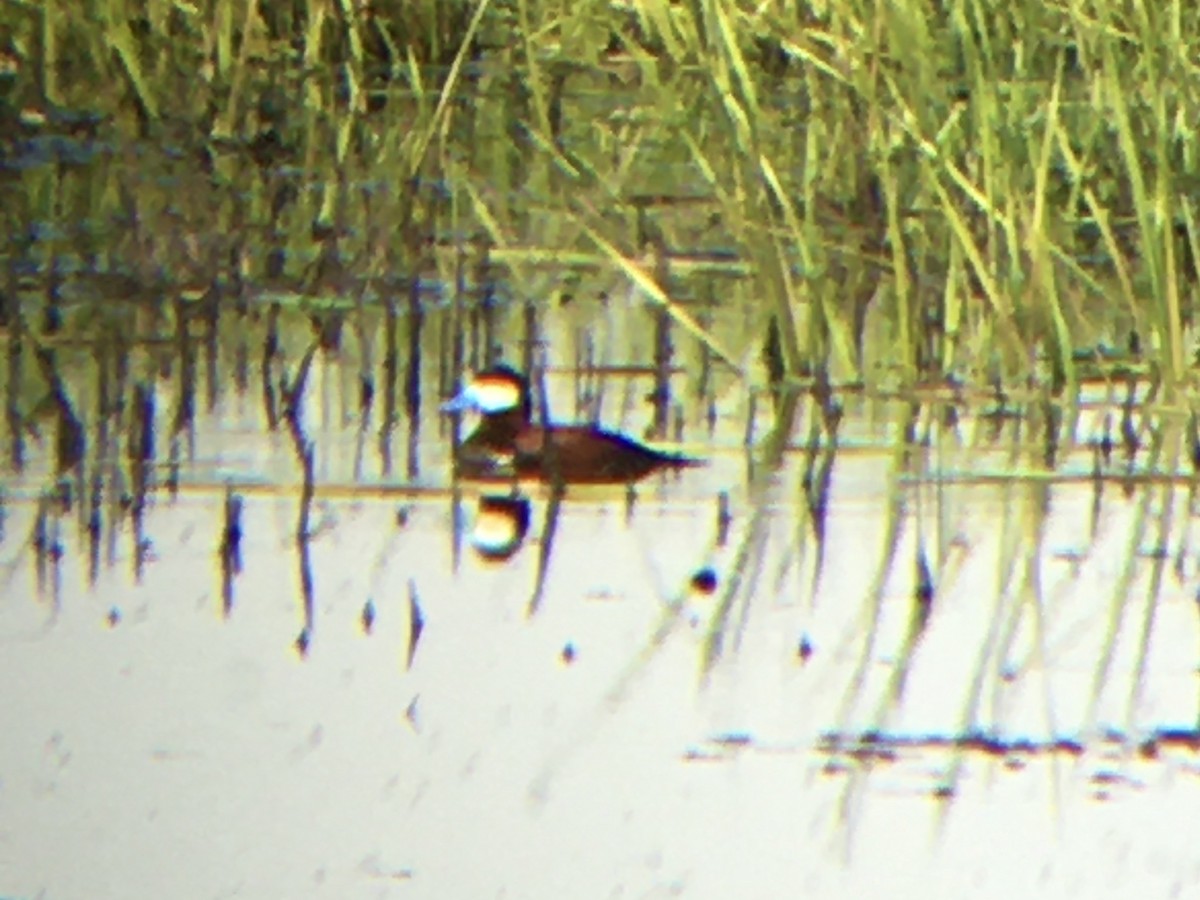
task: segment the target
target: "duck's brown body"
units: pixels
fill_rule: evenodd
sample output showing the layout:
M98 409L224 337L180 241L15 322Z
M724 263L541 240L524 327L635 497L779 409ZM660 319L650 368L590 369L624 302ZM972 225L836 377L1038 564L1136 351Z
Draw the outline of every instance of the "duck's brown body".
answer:
M623 435L588 425L538 425L531 422L527 383L513 370L504 367L480 374L479 378L502 378L514 380L517 402L509 409L485 413L475 431L460 445L455 467L461 477L480 480L530 479L559 484L625 484L637 481L656 471L702 465L704 461L649 448Z
M458 458L459 472L463 477L501 480L516 477L563 484L621 484L635 482L658 470L682 468L701 465L702 461L649 448L619 434L587 426L569 425L538 426L531 425L511 435L511 440L500 442L497 434L477 431L462 444Z

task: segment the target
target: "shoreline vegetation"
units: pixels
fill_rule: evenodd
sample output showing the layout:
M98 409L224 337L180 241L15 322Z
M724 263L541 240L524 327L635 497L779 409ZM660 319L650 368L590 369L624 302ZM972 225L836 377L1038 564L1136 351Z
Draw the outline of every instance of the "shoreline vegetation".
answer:
M356 0L111 0L91 5L9 2L0 14L0 108L8 283L0 316L8 323L33 282L51 307L61 282L81 272L91 277L84 297L229 295L300 293L312 307L350 305L420 277L447 284L503 281L515 297L558 297L588 280L624 279L736 369L749 357L747 348L726 348L692 311L701 302L742 308L766 335L771 380L888 381L906 386L946 378L991 385L1025 383L1033 373L1055 397L1113 358L1162 383L1168 397L1189 378L1198 249L1195 60L1200 23L1176 2L1153 8L1102 0L1085 8L1029 2L1005 5L850 2L752 4L721 0L621 2L360 2ZM61 326L61 313L42 311L47 333Z

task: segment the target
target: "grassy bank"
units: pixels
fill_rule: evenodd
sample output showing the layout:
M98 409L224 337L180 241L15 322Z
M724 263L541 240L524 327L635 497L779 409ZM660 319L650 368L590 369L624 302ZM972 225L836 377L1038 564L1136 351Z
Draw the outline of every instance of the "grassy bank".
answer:
M467 247L485 247L520 296L546 296L556 285L630 277L686 327L698 328L686 302L718 285L719 300L777 324L783 371L871 379L883 365L906 382L951 371L983 379L1018 377L1037 367L1055 388L1073 384L1080 347L1134 341L1167 384L1180 384L1191 370L1186 335L1196 291L1197 72L1189 52L1200 40L1200 19L1171 3L916 2L740 3L724 0L413 2L198 0L8 3L0 13L3 109L12 135L78 134L80 112L105 154L7 168L8 258L119 257L142 283L280 282L319 296L430 266L451 282ZM92 222L49 239L31 224ZM31 152L9 138L10 159Z

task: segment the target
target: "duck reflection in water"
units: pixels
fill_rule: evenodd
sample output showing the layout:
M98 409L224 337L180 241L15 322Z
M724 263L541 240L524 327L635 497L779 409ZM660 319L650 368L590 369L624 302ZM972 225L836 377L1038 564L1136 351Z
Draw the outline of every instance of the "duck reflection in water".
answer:
M484 496L479 499L476 517L470 536L471 546L480 557L488 561L503 562L514 556L524 543L531 523L531 506L527 497L515 496Z
M443 413L477 410L481 417L477 428L461 443L455 464L458 477L474 480L506 480L531 479L560 485L581 484L631 484L656 471L676 470L705 464L703 460L653 449L624 435L591 425L571 424L534 424L528 379L513 368L501 364L478 373L457 396L442 406Z

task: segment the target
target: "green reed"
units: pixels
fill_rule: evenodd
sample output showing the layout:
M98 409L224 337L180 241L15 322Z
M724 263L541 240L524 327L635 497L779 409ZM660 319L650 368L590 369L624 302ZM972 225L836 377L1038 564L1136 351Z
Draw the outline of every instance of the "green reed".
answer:
M435 229L439 203L410 189L418 175L469 201L455 227L485 230L503 260L535 247L544 260L597 254L602 277L628 277L685 324L674 287L630 267L645 249L629 236L638 193L705 197L717 210L713 227L656 212L661 243L676 254L711 245L734 250L759 315L776 319L786 371L793 377L817 367L858 379L882 361L914 380L927 371L967 370L980 361L1014 377L1045 358L1057 388L1077 381L1074 348L1133 329L1173 384L1190 369L1185 324L1194 301L1196 140L1183 124L1197 117L1187 53L1200 27L1174 3L1160 10L1106 0L1084 10L1025 2L991 9L963 0L929 11L924 4L839 0L807 14L796 3L751 7L728 0L625 4L524 0L511 7L484 2L355 4L339 0L271 5L219 0L187 4L148 2L132 15L124 2L106 0L95 17L68 3L10 4L0 14L0 27L23 61L21 103L35 103L38 94L67 107L98 107L122 130L135 121L150 133L181 121L211 147L228 188L251 181L240 147L259 155L267 183L279 163L298 164L320 189L302 190L274 216L266 201L251 199L248 226L276 229L294 260L312 259L312 223L354 232L336 248L346 264L378 271L388 264L379 236L414 222ZM228 218L231 200L221 197L188 224L199 231ZM367 200L357 184L376 179L392 188ZM864 339L871 319L883 321L883 342ZM930 321L945 333L928 357Z

